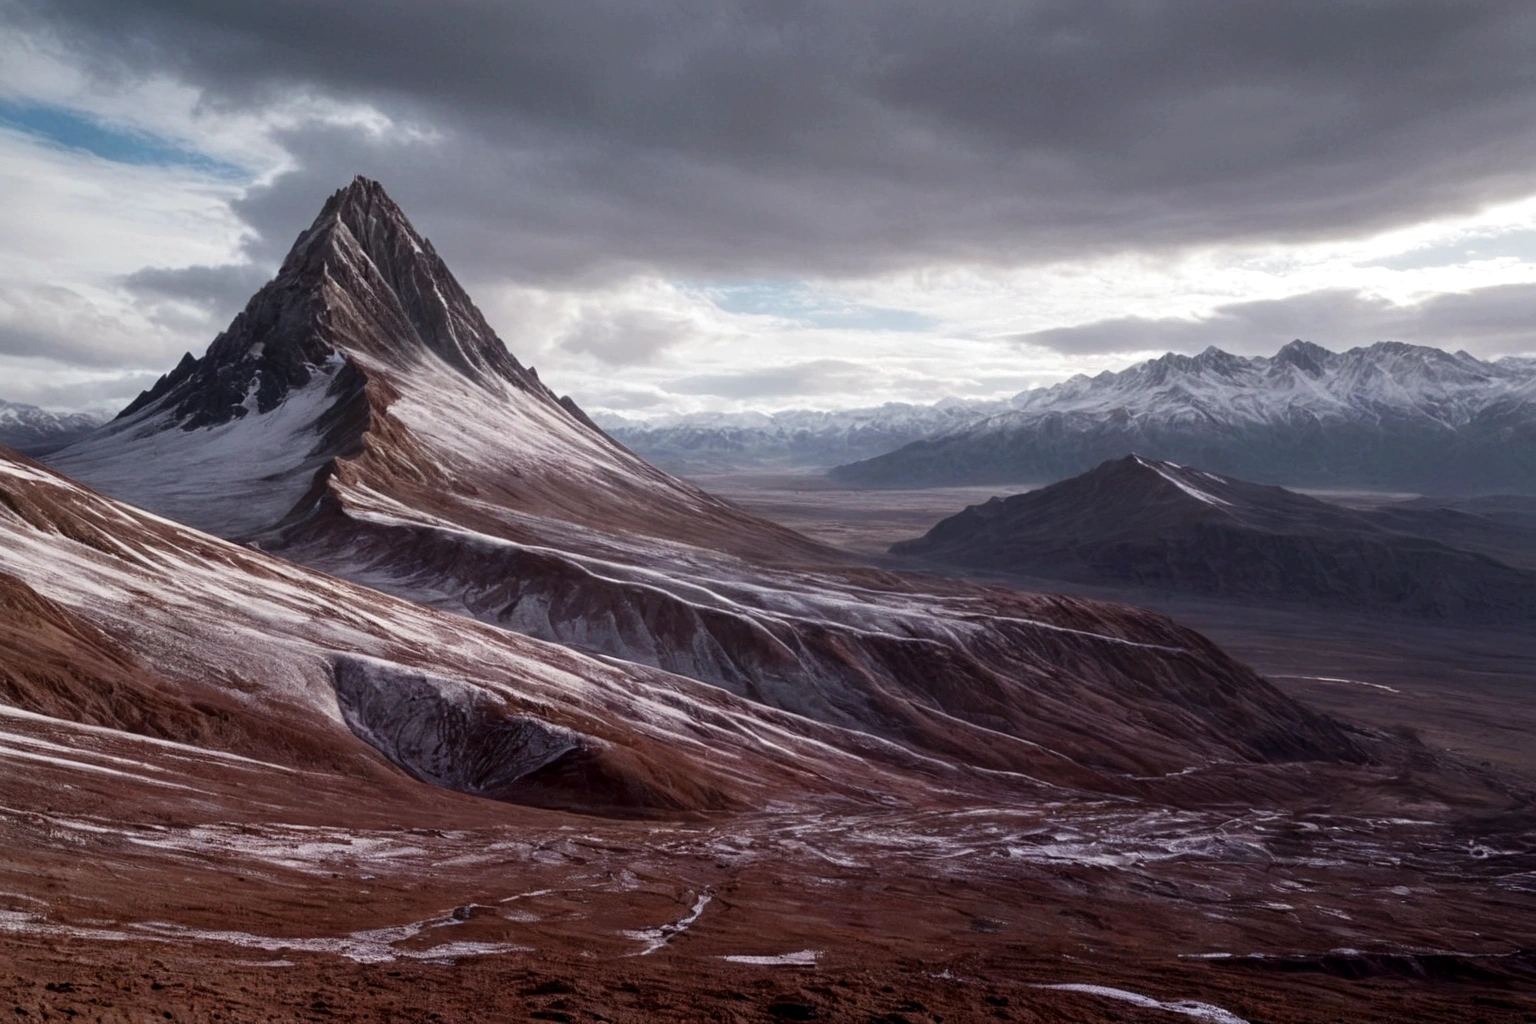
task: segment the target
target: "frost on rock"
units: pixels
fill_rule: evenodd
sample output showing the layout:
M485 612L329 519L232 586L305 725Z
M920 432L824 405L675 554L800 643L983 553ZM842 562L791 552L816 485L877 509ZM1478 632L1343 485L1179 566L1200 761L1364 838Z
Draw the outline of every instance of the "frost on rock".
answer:
M467 683L350 655L334 662L334 688L347 726L405 772L423 781L473 795L497 798L507 796L516 784L572 754L583 751L589 741L573 731L512 711L501 697Z

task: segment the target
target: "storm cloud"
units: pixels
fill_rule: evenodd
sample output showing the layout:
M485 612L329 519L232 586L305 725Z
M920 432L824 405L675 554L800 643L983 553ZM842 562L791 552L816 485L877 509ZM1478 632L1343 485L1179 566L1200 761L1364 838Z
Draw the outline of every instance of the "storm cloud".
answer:
M359 173L381 180L448 262L516 353L589 408L691 411L986 397L1125 364L1151 351L1220 347L1262 353L1298 336L1340 348L1388 337L1491 354L1536 351L1525 324L1536 320L1536 6L1514 0L1300 0L1267 4L1209 0L849 0L845 2L424 0L0 0L0 189L19 195L0 215L0 382L13 398L66 370L135 380L205 346L278 263L330 193Z
M297 125L284 140L296 164L241 204L272 258L328 192L358 171L378 176L435 232L445 252L531 279L617 273L638 266L692 274L862 274L944 260L1019 262L1131 247L1153 250L1222 240L1330 237L1530 193L1536 108L1527 70L1536 35L1536 10L1526 3L1447 0L1297 0L1283 4L1234 4L1226 0L1023 0L1019 2L671 3L366 3L361 0L144 0L23 0L9 8L17 26L61 41L100 77L173 74L224 108L257 108L279 97L317 96L369 105L391 119L389 130Z

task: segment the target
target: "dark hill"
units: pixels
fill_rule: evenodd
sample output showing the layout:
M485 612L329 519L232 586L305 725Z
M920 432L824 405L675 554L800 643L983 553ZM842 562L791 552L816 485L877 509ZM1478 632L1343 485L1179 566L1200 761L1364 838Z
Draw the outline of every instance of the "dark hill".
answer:
M1104 463L1083 475L1037 490L972 506L938 524L922 538L897 544L891 551L971 567L1002 569L1079 582L1130 584L1190 593L1297 599L1358 608L1385 608L1439 616L1528 617L1536 612L1536 574L1485 555L1400 529L1420 516L1389 517L1349 509L1274 486L1260 485L1134 455Z

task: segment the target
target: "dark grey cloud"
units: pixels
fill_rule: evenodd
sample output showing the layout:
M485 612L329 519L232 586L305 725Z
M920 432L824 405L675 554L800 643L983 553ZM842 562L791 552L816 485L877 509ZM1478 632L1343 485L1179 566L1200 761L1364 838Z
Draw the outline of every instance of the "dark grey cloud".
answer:
M1324 290L1281 299L1245 302L1221 306L1202 319L1129 317L1018 335L1015 340L1073 355L1150 351L1198 352L1212 345L1238 354L1269 354L1289 340L1300 337L1337 350L1387 339L1429 345L1449 350L1464 349L1482 357L1536 352L1536 285L1518 284L1440 295L1419 304L1401 306L1350 290Z
M362 101L437 134L431 143L312 125L287 136L299 169L252 193L241 211L265 237L258 259L283 249L325 195L358 171L383 179L448 255L531 279L610 274L638 266L703 276L860 273L947 259L1020 261L1131 247L1152 249L1221 240L1313 238L1385 226L1536 192L1536 87L1530 75L1536 8L1524 0L1296 0L1280 3L1174 0L846 0L836 3L681 0L671 3L445 0L417 3L358 0L17 0L6 8L18 29L52 33L104 77L171 73L204 89L207 104L249 109L294 94Z
M831 394L853 391L872 383L877 375L870 367L837 359L823 359L777 367L771 367L735 373L707 374L688 376L665 384L663 388L675 394L702 395L734 399L776 398L785 396Z
M209 318L218 324L226 322L245 306L251 295L272 277L274 268L253 264L230 264L226 265L198 265L181 268L146 267L124 277L122 285L135 295L151 301L167 299L190 304L204 310Z

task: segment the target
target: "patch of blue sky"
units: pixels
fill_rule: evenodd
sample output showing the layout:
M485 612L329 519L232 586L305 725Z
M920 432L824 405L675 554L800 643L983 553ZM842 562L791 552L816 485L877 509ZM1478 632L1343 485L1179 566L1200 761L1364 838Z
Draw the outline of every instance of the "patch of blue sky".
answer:
M731 313L774 316L817 327L875 331L920 332L932 330L938 325L936 320L915 312L840 301L820 293L801 282L790 280L763 279L729 284L710 282L688 282L707 295L718 308Z
M0 99L0 127L23 133L62 148L88 152L104 160L131 165L184 168L220 178L241 178L249 176L244 168L197 151L176 140L153 134L125 125L115 124L80 110L62 106L23 101Z
M1451 243L1417 249L1368 262L1360 265L1404 271L1459 265L1476 261L1506 258L1513 258L1526 263L1536 263L1536 229L1515 229L1501 234L1475 237Z

